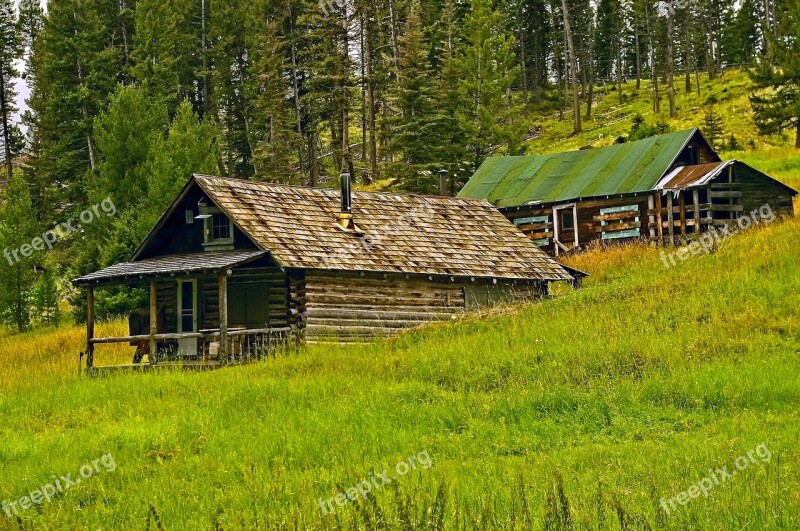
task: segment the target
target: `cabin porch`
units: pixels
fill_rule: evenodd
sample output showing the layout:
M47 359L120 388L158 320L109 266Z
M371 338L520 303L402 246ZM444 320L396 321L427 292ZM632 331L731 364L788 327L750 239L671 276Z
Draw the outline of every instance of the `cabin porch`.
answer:
M204 369L251 361L273 355L298 339L301 331L300 313L292 308L292 290L295 286L286 273L266 262L262 253L249 253L257 260L231 263L232 259L241 260L242 253L230 252L221 265L200 270L190 267L166 271L165 263L176 257L147 260L127 265L136 267L137 273L80 280L86 291L87 313L85 363L86 370L93 373L110 370L181 366L185 369ZM132 311L128 317L128 335L113 337L97 337L95 331L97 290L121 287L146 293L147 302ZM130 364L97 365L98 351L106 345L116 346L117 360L120 352L129 351ZM206 255L183 257L191 262L207 262L213 257ZM123 344L130 349L120 349Z

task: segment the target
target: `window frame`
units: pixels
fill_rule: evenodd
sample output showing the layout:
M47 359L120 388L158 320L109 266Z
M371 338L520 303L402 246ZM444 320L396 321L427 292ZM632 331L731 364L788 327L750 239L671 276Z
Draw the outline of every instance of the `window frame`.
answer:
M210 216L205 218L203 226L204 240L203 246L206 248L213 248L218 249L222 247L226 250L232 250L234 242L234 228L232 220L220 208L209 208L207 212ZM215 216L222 216L228 221L228 233L230 235L226 238L214 238L215 222Z

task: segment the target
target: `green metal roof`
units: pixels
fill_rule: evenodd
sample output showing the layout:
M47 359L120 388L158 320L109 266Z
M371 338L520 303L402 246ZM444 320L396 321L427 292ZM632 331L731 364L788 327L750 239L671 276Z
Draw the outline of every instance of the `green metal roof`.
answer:
M491 157L484 162L458 195L462 197L486 199L498 207L507 207L523 205L530 202L548 203L582 198L650 191L658 183L697 130L696 129L661 135L633 142L618 144L606 147L539 156Z

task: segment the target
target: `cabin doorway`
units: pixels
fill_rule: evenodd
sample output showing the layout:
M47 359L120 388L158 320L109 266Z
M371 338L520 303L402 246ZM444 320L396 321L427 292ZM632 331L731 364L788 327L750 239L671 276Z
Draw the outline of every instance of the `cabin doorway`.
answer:
M577 219L577 209L576 204L553 206L554 234L554 246L555 254L558 255L560 251L568 251L579 247L579 241Z
M178 333L196 333L198 330L198 301L197 280L183 280L178 282L177 312L178 320ZM198 352L198 343L196 338L178 339L178 352L179 356L184 357L196 356Z

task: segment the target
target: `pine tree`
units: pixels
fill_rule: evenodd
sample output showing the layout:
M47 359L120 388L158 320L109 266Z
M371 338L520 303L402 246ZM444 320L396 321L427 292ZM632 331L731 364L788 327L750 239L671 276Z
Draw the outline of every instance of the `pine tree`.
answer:
M60 298L57 275L55 271L50 267L39 273L39 277L34 286L32 292L32 300L35 311L37 325L38 324L49 326L58 325L60 318L59 302Z
M398 76L398 81L391 95L391 103L398 115L390 121L393 134L388 147L395 163L390 164L388 173L402 189L423 193L435 193L438 181L435 172L439 163L437 144L439 140L436 136L436 124L440 120L435 105L434 81L423 37L418 5L412 5L406 20L405 31L399 38L398 70L403 74Z
M179 14L172 3L161 0L138 0L135 16L135 33L133 39L134 48L132 54L134 65L131 76L146 89L150 97L167 105L168 109L173 113L180 99L179 68L184 58L179 53L179 42L184 36L179 33Z
M469 105L466 93L461 90L461 69L462 53L460 46L461 37L459 30L455 0L445 0L442 13L443 33L441 37L439 60L439 74L434 92L435 100L435 107L438 111L438 120L435 125L436 131L435 136L440 142L437 157L442 169L450 173L450 193L455 194L466 182L473 172L469 171L472 165L467 150L466 132L461 126L459 117ZM534 99L537 91L534 87Z
M158 99L153 99L144 88L120 85L111 97L108 109L95 120L94 128L98 152L98 171L91 188L91 199L96 202L108 197L112 199L117 208L123 211L130 207L139 206L138 202L147 194L147 174L144 167L157 141L164 133L167 123L167 114L164 104Z
M800 97L800 4L794 0L779 0L777 10L781 14L776 25L777 38L770 36L768 54L751 74L756 88L760 90L750 97L755 117L756 125L763 134L776 134L788 131L795 131L795 147L800 149Z
M298 155L299 137L291 108L290 86L286 83L287 75L291 69L286 60L286 48L279 35L276 22L269 22L266 26L255 67L257 81L257 92L253 103L255 114L253 125L254 147L253 161L256 179L286 183L301 183Z
M17 25L17 18L12 0L0 0L0 125L2 136L3 160L5 165L7 182L11 180L13 171L12 159L15 154L12 142L11 124L11 116L16 110L15 101L17 94L15 88L15 80L19 75L16 68L15 63L20 57L22 52L22 44L20 40Z
M38 242L34 240L38 233L34 210L26 181L19 172L14 172L6 190L3 204L0 208L0 245L3 249L3 259L0 263L0 319L20 332L26 330L30 324L31 293L35 280L33 265L42 257L36 254L45 249L40 237Z
M719 149L722 147L721 142L725 134L722 119L712 105L705 113L702 122L701 128L703 135L709 143L714 149Z
M460 87L470 106L459 113L461 126L465 133L466 142L472 155L471 165L474 172L485 157L502 148L509 153L517 153L522 136L521 123L514 120L522 114L507 94L518 77L519 69L514 56L514 39L507 30L501 13L493 9L491 0L475 0L464 22L465 43L463 56L458 60L461 79Z
M178 194L193 173L206 174L213 173L218 159L215 128L207 121L201 121L188 101L184 101L178 108L166 137L159 134L148 135L152 142L147 148L147 160L142 162L139 156L134 164L138 166L137 175L144 176L144 188L141 194L123 200L118 206L118 214L102 222L94 221L87 231L86 245L77 261L81 273L95 268L126 260L155 224L160 216Z
M595 40L595 68L598 78L606 82L611 76L613 71L614 57L614 41L618 30L616 22L617 20L616 12L618 8L618 0L599 0L597 6Z
M253 111L249 95L254 93L252 61L253 57L252 40L249 35L255 18L254 9L256 5L244 0L227 0L229 1L212 3L212 23L210 27L211 45L210 55L213 63L211 103L221 131L222 163L225 175L243 178L250 178L254 172L252 163L253 149L250 131L253 118Z
M50 0L48 4L47 22L34 48L32 64L36 74L36 82L29 102L35 122L33 143L37 152L35 174L29 178L36 184L36 192L46 198L48 211L41 215L49 217L63 210L82 209L87 201L87 176L97 169L96 147L92 129L95 117L103 110L109 95L114 92L120 72L124 70L120 50L112 46L117 30L106 25L110 7L106 4L71 0ZM69 217L73 212L64 212L61 217ZM114 12L118 9L114 1Z

